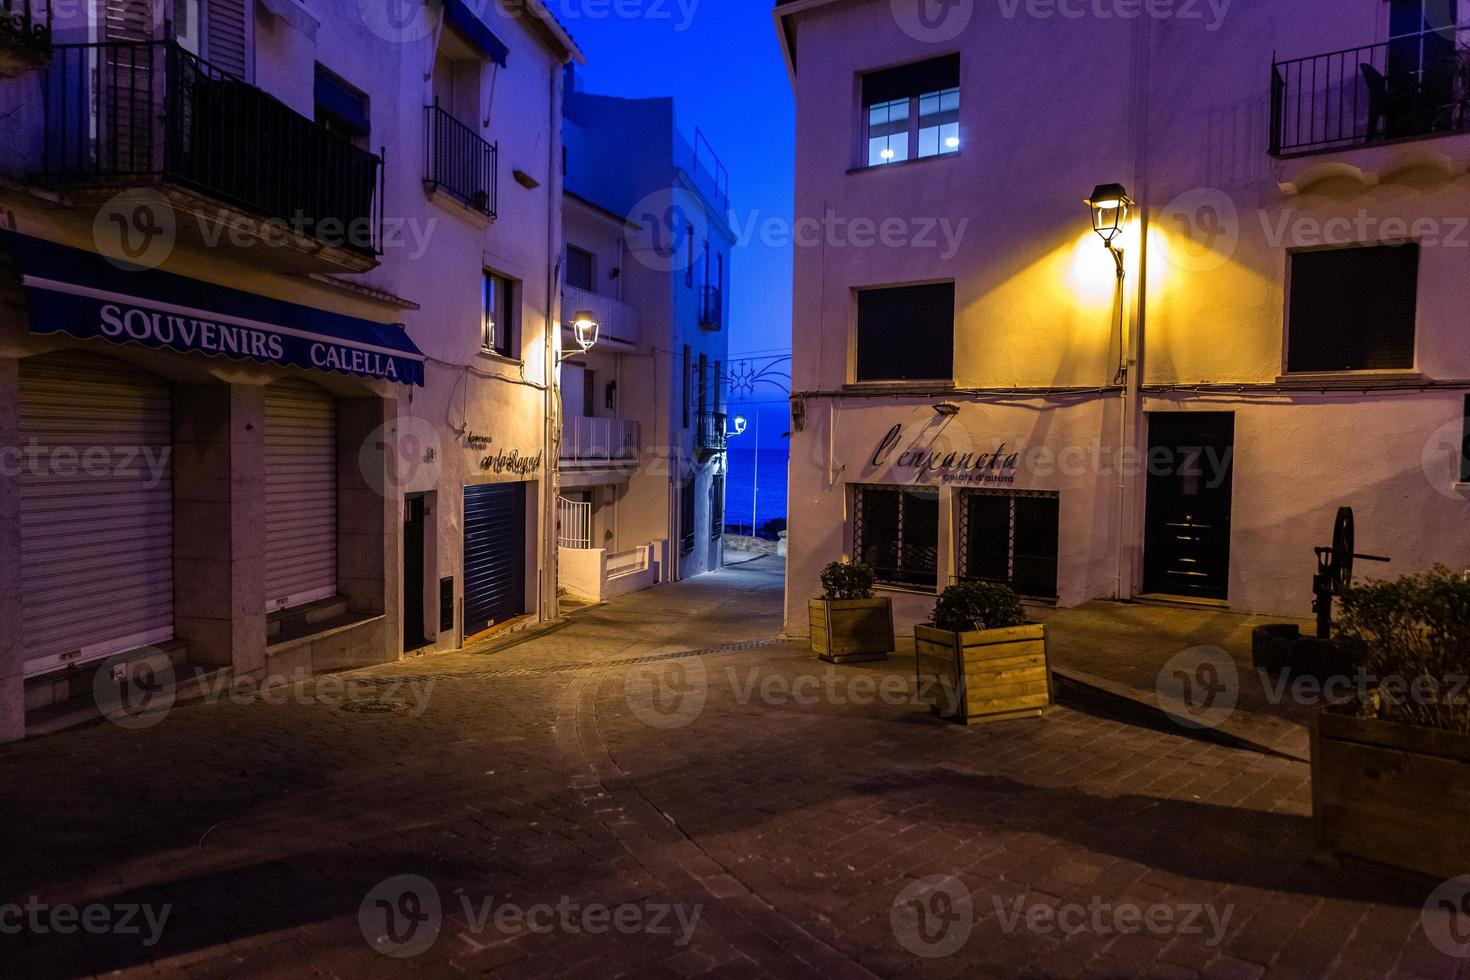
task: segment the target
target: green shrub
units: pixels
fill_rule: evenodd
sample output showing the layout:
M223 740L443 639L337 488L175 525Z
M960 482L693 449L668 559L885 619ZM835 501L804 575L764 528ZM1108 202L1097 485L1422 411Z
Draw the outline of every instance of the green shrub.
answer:
M1025 615L1020 599L1010 587L1002 584L982 582L967 582L947 587L941 594L934 610L933 619L935 628L953 632L964 632L1008 628L1024 625Z
M852 600L872 598L876 575L872 567L863 563L832 562L823 569L821 580L825 591L823 598L827 600Z
M1466 679L1470 674L1470 578L1439 565L1428 573L1356 587L1344 596L1340 630L1367 643L1368 651L1365 667L1370 687L1358 709L1362 716L1460 732L1470 733L1470 703L1466 691Z

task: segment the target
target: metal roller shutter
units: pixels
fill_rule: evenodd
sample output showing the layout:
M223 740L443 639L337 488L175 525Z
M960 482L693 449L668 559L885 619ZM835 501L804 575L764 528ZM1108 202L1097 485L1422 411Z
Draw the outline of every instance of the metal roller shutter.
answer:
M22 626L26 677L173 638L173 581L171 452L171 393L168 384L128 365L90 354L66 353L23 359L19 367L19 408L23 455L18 479L20 495Z
M265 389L266 532L265 582L268 611L277 611L337 595L337 510L335 404L332 395L307 382L291 380L275 383Z
M464 635L468 637L524 613L525 567L525 483L470 485L464 488Z

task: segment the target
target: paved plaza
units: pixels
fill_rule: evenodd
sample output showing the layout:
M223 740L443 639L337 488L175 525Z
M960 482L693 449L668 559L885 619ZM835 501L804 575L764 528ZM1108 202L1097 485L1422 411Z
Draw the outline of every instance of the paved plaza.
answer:
M450 655L435 655L289 687L245 688L0 749L5 854L0 877L0 976L424 976L1230 977L1470 977L1470 969L1423 933L1427 886L1313 860L1309 767L1285 757L1233 749L1060 706L1043 718L967 728L940 723L912 699L912 659L832 669L779 635L782 583L779 561L767 558L580 611L565 624Z

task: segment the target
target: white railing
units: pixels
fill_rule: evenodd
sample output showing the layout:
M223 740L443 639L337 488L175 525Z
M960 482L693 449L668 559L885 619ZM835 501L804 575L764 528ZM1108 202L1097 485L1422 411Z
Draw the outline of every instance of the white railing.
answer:
M624 551L610 554L606 558L606 574L609 579L644 571L650 567L650 549L646 545Z
M638 421L613 418L570 417L564 421L560 458L567 461L638 461L640 454L640 430Z
M584 549L591 549L591 502L575 501L558 497L558 543L561 548Z
M563 285L563 302L564 320L569 322L576 311L587 310L592 312L600 325L599 340L612 340L635 346L641 341L641 327L639 313L635 308L613 297L589 292L570 285ZM568 338L572 334L568 326L564 331Z

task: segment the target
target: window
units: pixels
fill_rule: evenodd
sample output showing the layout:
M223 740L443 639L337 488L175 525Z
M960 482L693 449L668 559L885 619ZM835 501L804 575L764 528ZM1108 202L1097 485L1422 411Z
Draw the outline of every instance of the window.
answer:
M957 153L961 144L959 128L960 89L960 63L958 54L868 74L862 78L862 103L866 166L879 166L908 160Z
M960 576L965 579L1005 583L1024 597L1056 598L1059 557L1059 495L1055 493L969 490L960 494Z
M708 411L708 397L709 393L708 378L709 361L706 354L700 353L698 363L698 411L700 416L706 415Z
M690 345L685 345L683 349L682 386L682 426L687 429L690 423L691 384L692 362L692 353Z
M1414 364L1418 245L1360 247L1295 253L1290 256L1290 293L1287 367L1289 372L1321 372L1413 369Z
M724 532L724 513L725 477L718 475L712 478L710 490L710 519L711 539L718 539L722 537Z
M696 495L695 478L692 474L684 478L681 488L681 537L680 542L681 554L688 554L693 551L696 537L695 522Z
M862 485L855 488L853 543L853 559L874 566L879 583L932 590L936 588L939 518L938 488L928 487L895 487Z
M584 414L589 417L595 417L596 411L595 393L596 389L596 372L590 368L583 368L583 400Z
M366 145L370 132L367 97L361 92L318 65L315 77L315 119L320 126L360 146Z
M595 292L594 265L594 258L592 254L575 246L567 245L566 281L569 286L589 292Z
M686 288L694 288L694 269L696 262L694 225L691 223L686 225L687 253L687 263L685 273L685 280Z
M955 285L950 283L865 290L858 292L856 381L952 380L953 370Z
M516 324L515 307L516 288L514 281L486 270L482 280L482 346L485 351L500 354L507 357L519 357L515 343Z
M1447 94L1453 95L1454 80L1456 5L1445 0L1389 0L1389 42L1386 73L1389 77L1425 73L1425 85L1445 89Z
M1461 473L1461 482L1470 484L1470 396L1466 396L1464 417L1465 425L1462 446Z

